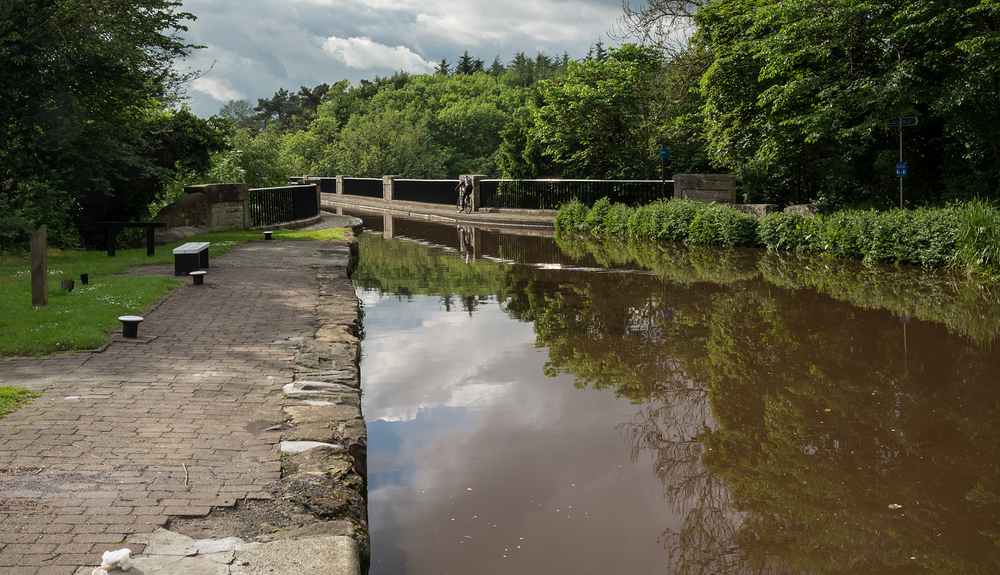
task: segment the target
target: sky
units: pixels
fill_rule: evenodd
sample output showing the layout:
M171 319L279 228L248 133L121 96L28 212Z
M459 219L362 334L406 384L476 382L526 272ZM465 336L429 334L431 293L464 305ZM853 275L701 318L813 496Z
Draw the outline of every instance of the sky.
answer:
M346 79L355 84L364 79L390 75L400 70L412 73L431 73L443 58L453 65L466 50L489 66L497 55L505 65L520 51L533 58L539 51L555 57L568 52L570 59L582 59L598 40L608 47L620 43L609 36L623 12L621 0L253 0L184 0L182 9L197 16L183 36L190 43L205 46L177 65L181 70L202 72L187 88L187 103L201 118L216 114L228 100L270 98L281 88L296 93L301 86L311 87Z

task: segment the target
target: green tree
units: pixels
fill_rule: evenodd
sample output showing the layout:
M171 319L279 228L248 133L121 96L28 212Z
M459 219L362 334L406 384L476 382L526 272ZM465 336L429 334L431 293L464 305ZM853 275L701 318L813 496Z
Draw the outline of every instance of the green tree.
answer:
M714 159L740 174L751 201L817 201L880 205L896 203L893 163L898 157L897 132L887 129L886 120L903 116L920 116L922 124L906 131L906 158L912 165L908 196L915 205L980 194L995 195L1000 181L1000 115L990 103L1000 96L999 69L990 55L995 53L1000 19L996 2L971 0L944 3L923 1L817 0L725 0L707 3L695 16L698 28L694 41L715 57L704 78L706 134Z
M353 88L345 81L337 83L329 92L327 102L317 107L317 116L307 130L283 137L286 163L297 173L330 176L340 173L358 175L385 164L359 152L360 148L395 149L399 134L360 134L357 127L363 125L370 130L394 130L403 126L407 138L416 135L419 142L429 138L429 148L401 152L400 157L423 156L430 161L403 162L409 175L436 174L456 176L460 173L492 173L493 157L501 142L500 132L510 119L514 111L524 105L527 91L512 88L487 73L481 71L468 74L406 76L405 81L378 81L359 88ZM364 165L355 166L350 162L364 157ZM384 173L403 173L400 166ZM377 82L380 88L372 94L371 89Z
M628 44L616 49L611 49L607 59L570 63L567 77L544 82L539 85L531 108L532 124L527 132L510 130L505 133L509 138L525 137L524 146L511 142L500 164L507 174L526 171L518 164L538 155L533 151L539 147L544 160L533 164L540 170L535 176L618 179L650 177L656 173L652 150L656 125L649 86L663 64L656 50Z
M436 75L448 76L451 72L451 67L446 58L442 58L441 62L436 66L435 71Z
M282 154L281 142L274 129L265 130L255 136L247 129L235 129L227 139L226 149L216 154L212 159L212 164L205 177L205 182L239 182L248 184L252 188L267 187L287 185L290 169Z
M455 67L454 74L470 74L476 71L473 59L466 50L460 58Z
M491 65L487 71L491 76L497 77L501 75L507 70L497 55Z
M341 132L332 150L334 164L340 173L363 177L379 177L389 174L418 178L430 178L443 177L442 154L423 124L410 122L401 111L387 111L382 113L363 116L353 116Z
M164 175L174 167L163 160L163 150L153 134L167 121L159 117L167 101L185 79L172 66L174 59L186 56L194 46L185 43L180 35L193 15L179 10L181 2L165 0L138 0L126 3L109 0L5 0L0 7L0 118L0 204L27 229L48 222L50 243L65 246L80 238L86 243L97 243L104 232L95 222L104 219L130 220L148 217L149 206L163 193ZM199 122L181 115L172 118L191 128ZM199 133L208 126L203 123L194 130ZM206 151L189 149L196 157ZM14 245L24 238L11 238Z
M254 122L255 109L253 104L247 99L242 99L238 100L230 100L220 108L218 115L231 121L234 127L239 128L251 128Z

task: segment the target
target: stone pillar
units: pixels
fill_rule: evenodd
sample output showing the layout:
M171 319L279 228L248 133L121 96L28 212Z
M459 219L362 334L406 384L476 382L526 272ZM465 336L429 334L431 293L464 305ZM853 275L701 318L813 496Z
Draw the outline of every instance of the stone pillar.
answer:
M48 304L47 289L47 227L43 224L30 236L31 277L32 293L32 306L44 306Z
M244 183L220 183L190 186L184 188L185 193L191 195L204 194L207 205L207 211L202 222L210 232L226 231L249 228L247 203L249 198L249 185Z
M677 174L673 176L674 182L674 198L687 198L695 201L709 203L713 202L720 203L736 203L736 182L734 177L729 175L699 174Z
M487 175L477 174L463 174L458 177L461 181L467 175L472 179L473 185L473 210L478 211L481 205L481 200L480 181L487 178Z
M394 197L394 180L400 176L394 175L384 175L382 179L383 181L383 199L388 202L392 202Z
M351 176L341 175L337 175L335 179L336 179L336 195L343 195L344 179Z

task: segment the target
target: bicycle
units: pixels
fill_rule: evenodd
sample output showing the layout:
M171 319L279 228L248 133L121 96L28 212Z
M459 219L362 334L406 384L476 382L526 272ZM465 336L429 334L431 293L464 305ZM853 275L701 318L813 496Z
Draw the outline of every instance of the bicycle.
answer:
M473 207L472 194L464 191L460 193L457 205L458 212L463 212L470 214L472 213Z

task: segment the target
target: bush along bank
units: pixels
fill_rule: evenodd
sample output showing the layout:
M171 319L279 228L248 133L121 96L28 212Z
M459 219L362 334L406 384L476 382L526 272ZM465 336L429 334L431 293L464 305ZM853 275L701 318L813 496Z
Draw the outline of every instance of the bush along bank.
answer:
M663 199L644 206L632 207L614 203L605 198L589 207L577 201L564 204L556 217L555 226L558 230L584 232L676 241L692 244L760 248L827 255L870 262L955 269L1000 280L1000 210L986 202L976 201L944 207L884 211L844 210L829 215L816 217L790 212L772 213L761 219L724 204L705 204L688 200Z

